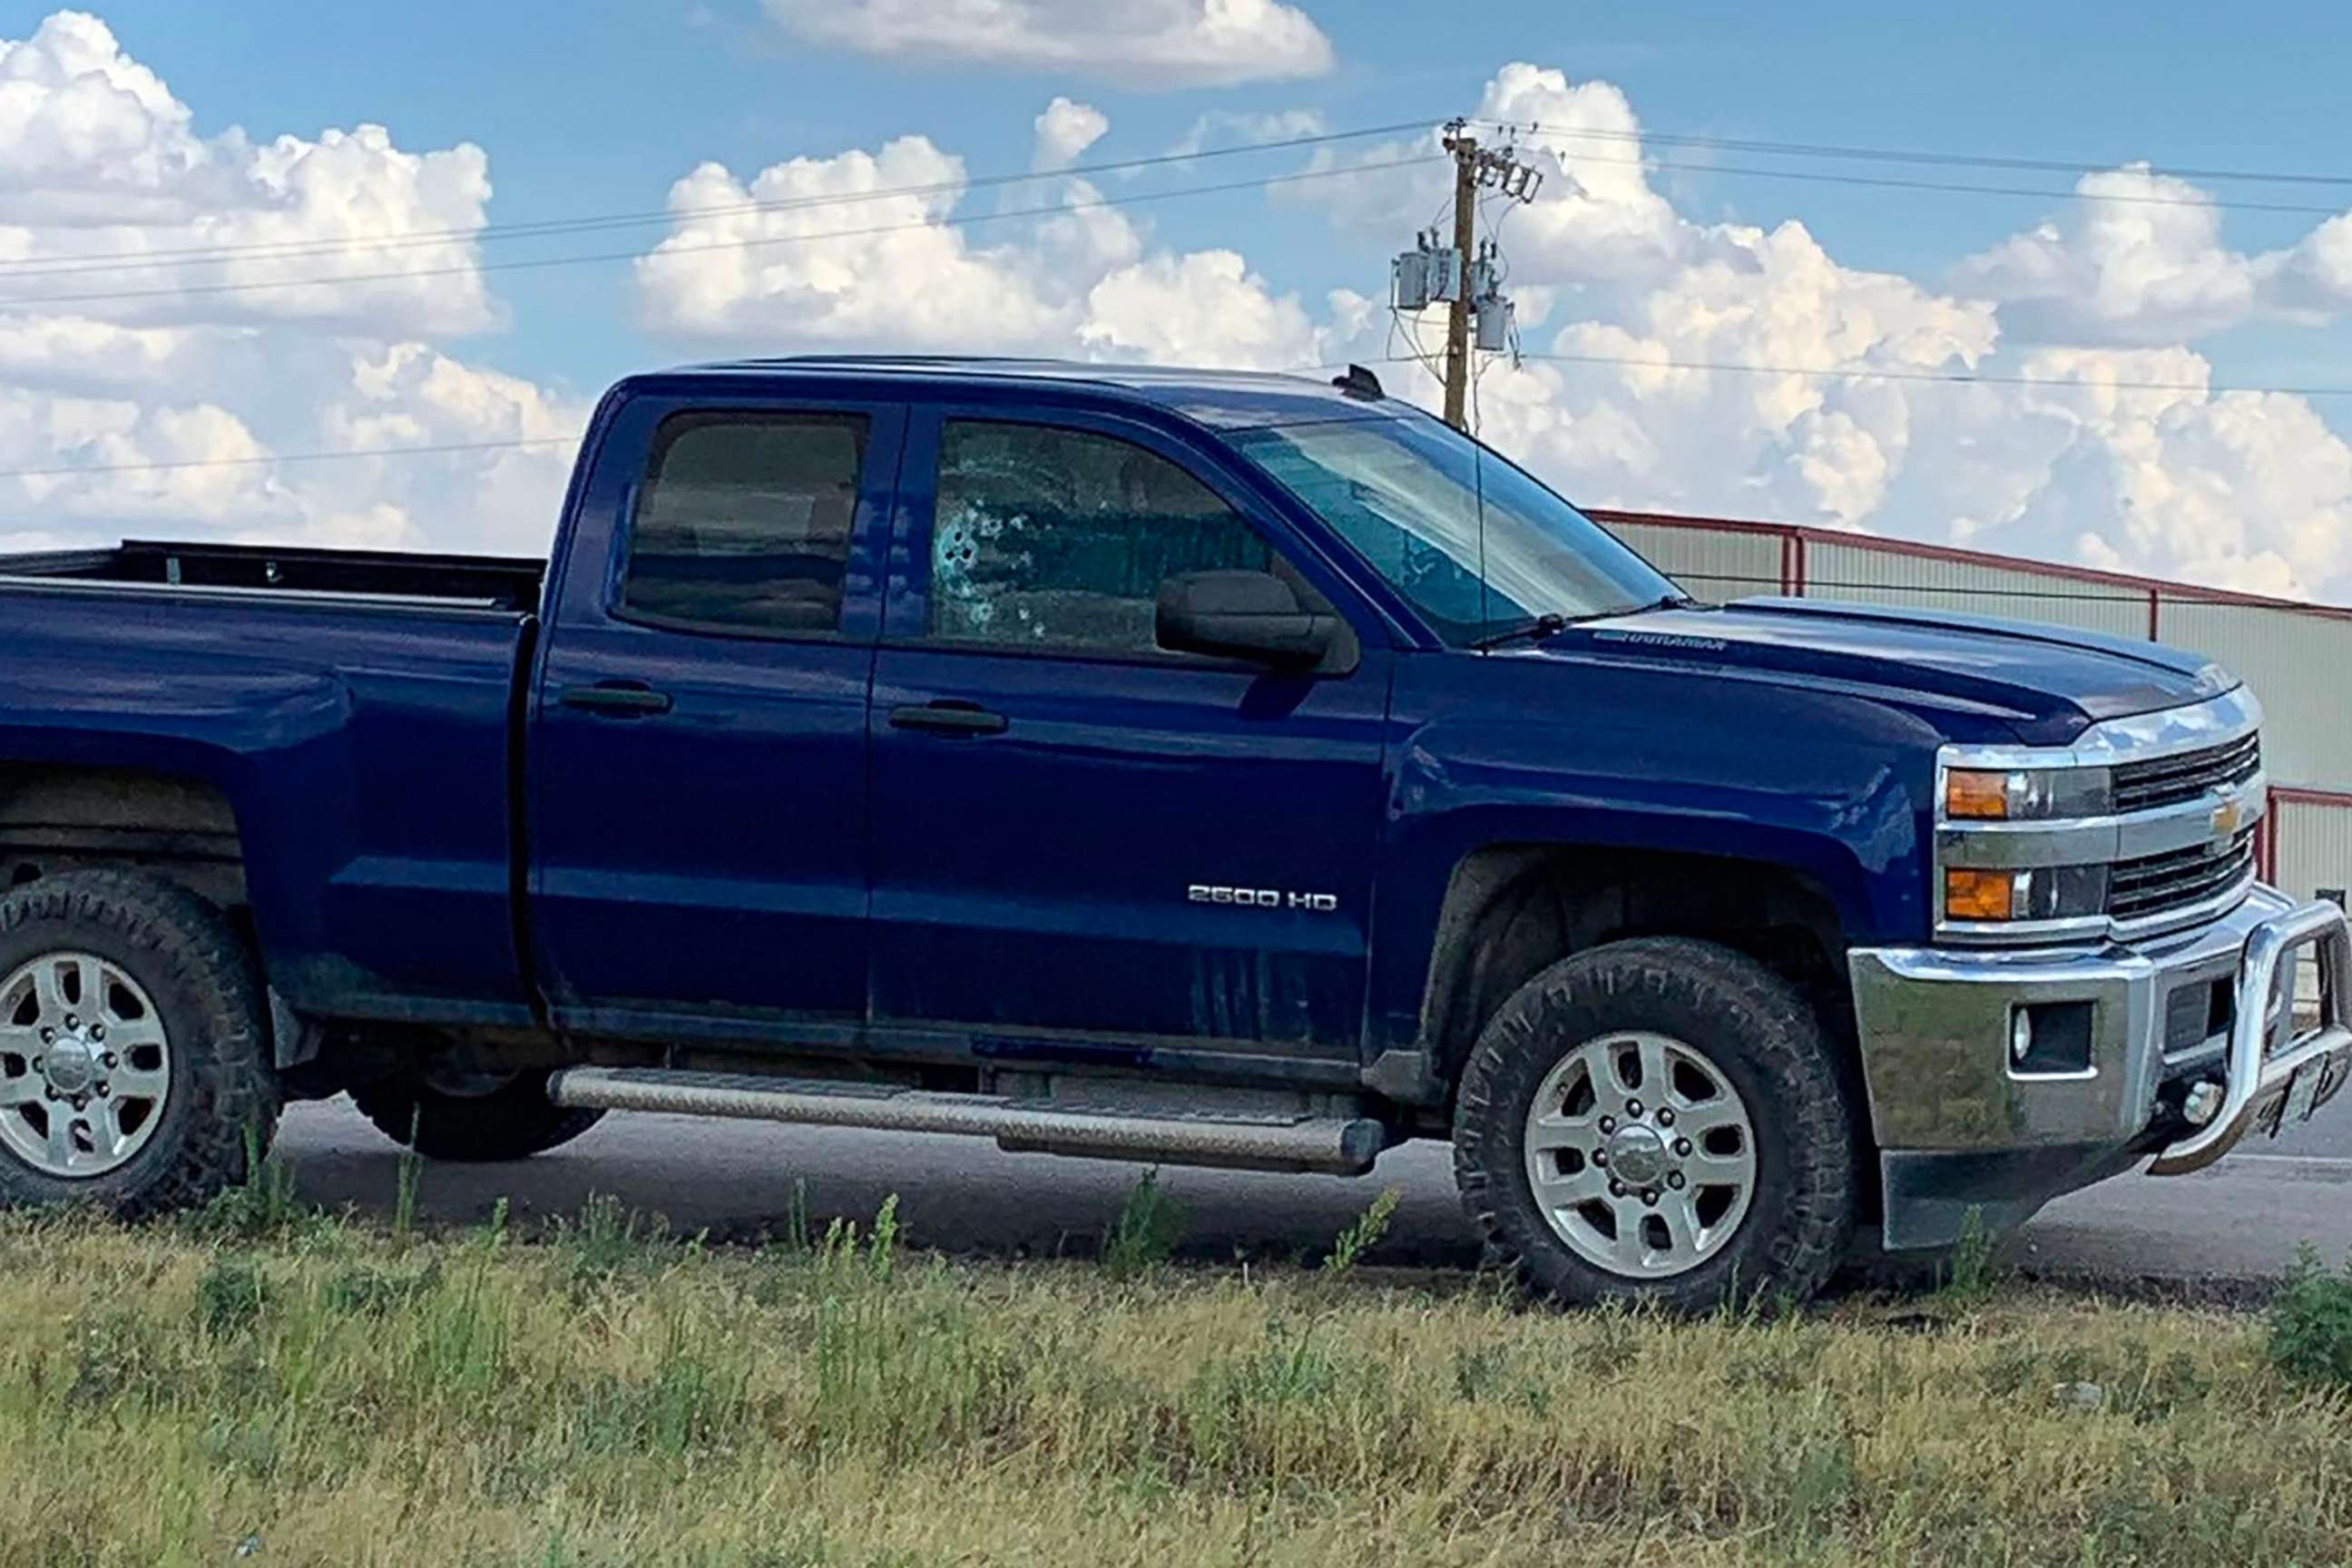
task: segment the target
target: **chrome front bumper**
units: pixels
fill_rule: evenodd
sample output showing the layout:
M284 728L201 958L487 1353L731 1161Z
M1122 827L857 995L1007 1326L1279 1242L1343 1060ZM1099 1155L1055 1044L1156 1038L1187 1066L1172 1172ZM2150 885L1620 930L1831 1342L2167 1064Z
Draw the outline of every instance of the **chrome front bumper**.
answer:
M1959 1212L1973 1205L1994 1229L2021 1220L2044 1200L2155 1153L2151 1172L2173 1175L2210 1165L2257 1127L2271 1131L2331 1100L2352 1074L2352 929L2335 904L2295 905L2283 894L2259 886L2238 908L2203 926L2141 942L2053 953L1940 948L1854 950L1849 963L1864 1070L1887 1197L1887 1246L1934 1246L1950 1239ZM2018 1009L2087 1004L2090 1020L2086 1058L2064 1071L2021 1070L2010 1048ZM2321 1011L2315 1026L2298 1027L2294 1003L2296 963L2306 950L2317 956ZM2218 1027L2181 1026L2215 1015Z

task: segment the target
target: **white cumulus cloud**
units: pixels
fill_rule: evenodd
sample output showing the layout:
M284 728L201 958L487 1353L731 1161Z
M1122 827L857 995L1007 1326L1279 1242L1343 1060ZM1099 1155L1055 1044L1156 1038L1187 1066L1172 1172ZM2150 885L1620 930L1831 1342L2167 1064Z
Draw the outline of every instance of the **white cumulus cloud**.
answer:
M2235 251L2223 239L2224 208L2211 195L2189 181L2137 165L2084 174L2076 184L2077 199L2055 217L1962 262L1954 271L1955 286L1998 300L2007 330L2024 340L2160 344L2199 338L2254 319L2321 320L2352 307L2352 215L2331 219L2295 247L2259 253Z
M102 540L129 530L475 549L543 549L566 468L565 438L584 421L585 409L537 385L466 363L435 343L496 324L500 312L478 268L474 241L489 197L487 156L469 144L418 153L376 125L255 141L237 132L200 137L193 112L94 16L60 10L20 39L0 39L0 506L12 544ZM542 444L419 460L268 461L344 448L506 441ZM405 273L320 286L268 287L352 273Z
M1335 57L1328 38L1302 9L1277 0L766 0L769 12L793 34L811 42L880 56L1005 67L1097 77L1137 88L1164 89L1317 76L1331 69Z
M921 136L907 136L881 147L775 164L743 181L719 164L704 164L672 187L673 231L636 267L640 300L648 325L666 335L741 350L809 347L941 352L1073 354L1101 360L1201 361L1281 369L1317 363L1326 331L1295 297L1278 293L1233 250L1158 250L1085 179L1040 180L1024 198L1063 205L1045 221L1005 227L1013 238L978 244L961 223L969 188L963 162Z
M1095 107L1057 95L1034 122L1035 137L1032 168L1043 173L1066 168L1109 131L1108 118Z

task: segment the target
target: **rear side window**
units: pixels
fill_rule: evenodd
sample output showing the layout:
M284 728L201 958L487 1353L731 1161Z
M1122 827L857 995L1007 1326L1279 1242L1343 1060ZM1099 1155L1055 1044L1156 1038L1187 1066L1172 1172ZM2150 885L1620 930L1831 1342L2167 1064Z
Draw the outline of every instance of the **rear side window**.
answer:
M1046 426L979 421L950 421L942 430L931 567L929 634L940 639L1034 647L1129 653L1154 651L1157 595L1164 579L1181 573L1219 568L1268 570L1273 561L1268 546L1226 503L1178 465L1147 449L1114 437Z
M713 414L683 416L662 426L635 519L623 592L625 608L674 622L789 634L836 631L868 427L857 416Z

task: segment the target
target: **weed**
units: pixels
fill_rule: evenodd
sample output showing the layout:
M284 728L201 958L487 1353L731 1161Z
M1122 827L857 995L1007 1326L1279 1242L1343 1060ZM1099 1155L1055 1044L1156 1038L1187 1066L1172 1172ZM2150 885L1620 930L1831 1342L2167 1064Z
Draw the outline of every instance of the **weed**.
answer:
M412 1112L410 1138L400 1152L395 1167L395 1198L392 1232L396 1239L404 1239L413 1234L421 1183L423 1158L415 1145L421 1127L421 1102Z
M818 1447L828 1453L873 1448L893 1459L934 1444L976 1438L1008 1425L1022 1358L979 1330L967 1300L937 1289L937 1276L909 1290L898 1279L898 1226L895 1194L881 1205L870 1233L862 1237L856 1223L835 1218L817 1248L814 1275L818 1289L814 1418Z
M200 1279L197 1292L197 1318L206 1331L213 1336L227 1336L249 1328L261 1315L266 1294L260 1269L251 1258L232 1253L215 1257Z
M572 1284L576 1298L626 1273L649 1276L668 1263L674 1249L668 1238L667 1220L630 1208L609 1194L591 1194L574 1220L558 1223L558 1232L571 1261Z
M2298 1379L2352 1385L2352 1260L2338 1273L2325 1270L2314 1247L2305 1245L2282 1292L2273 1301L2268 1316L2269 1354L2277 1365Z
M1519 1405L1539 1415L1551 1407L1551 1394L1548 1380L1541 1374L1540 1365L1524 1355L1518 1346L1505 1342L1492 1342L1471 1347L1457 1347L1452 1356L1452 1374L1454 1395L1468 1404L1487 1403Z
M787 1214L786 1243L793 1252L805 1254L811 1250L813 1243L808 1204L807 1185L804 1178L794 1178Z
M724 1447L745 1434L751 1412L751 1347L672 1317L666 1322L659 1353L650 1377L628 1380L607 1373L592 1382L580 1411L578 1438L590 1452L636 1452L679 1458L688 1453Z
M378 1319L413 1305L439 1286L440 1264L432 1262L417 1269L399 1273L362 1263L344 1269L326 1281L321 1302L331 1314Z
M72 1342L74 1363L66 1385L65 1404L70 1409L84 1409L142 1394L166 1398L179 1380L177 1360L183 1342L179 1335L166 1331L152 1319L118 1309L87 1311L73 1322Z
M1115 1278L1129 1278L1168 1262L1181 1240L1188 1221L1182 1207L1160 1189L1157 1167L1146 1170L1131 1186L1103 1244L1100 1257L1104 1267Z
M282 1237L318 1225L323 1216L297 1196L295 1171L291 1163L277 1153L262 1154L259 1134L249 1129L246 1135L247 1181L222 1191L200 1212L198 1226L220 1237L247 1241L260 1241Z
M1321 1268L1326 1279L1337 1279L1349 1273L1365 1254L1383 1239L1401 1202L1401 1191L1392 1187L1383 1190L1363 1214L1340 1231Z
M1986 1226L1980 1207L1971 1205L1963 1215L1958 1235L1950 1254L1942 1293L1957 1301L1980 1301L1991 1294L1995 1282L1993 1258L1995 1239Z

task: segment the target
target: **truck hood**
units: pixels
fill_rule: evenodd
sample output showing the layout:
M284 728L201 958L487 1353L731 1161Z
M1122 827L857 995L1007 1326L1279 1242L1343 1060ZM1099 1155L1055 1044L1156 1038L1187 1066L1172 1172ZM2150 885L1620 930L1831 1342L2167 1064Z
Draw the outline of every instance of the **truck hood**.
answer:
M2236 678L2201 657L2154 643L1997 618L1767 597L1722 607L1655 610L1580 623L1542 645L1552 655L1615 657L1776 674L1806 684L1834 683L1907 693L2000 712L2030 744L2064 744L2092 722L2206 700L2236 686Z

